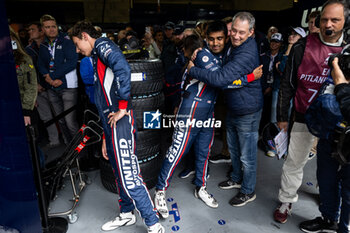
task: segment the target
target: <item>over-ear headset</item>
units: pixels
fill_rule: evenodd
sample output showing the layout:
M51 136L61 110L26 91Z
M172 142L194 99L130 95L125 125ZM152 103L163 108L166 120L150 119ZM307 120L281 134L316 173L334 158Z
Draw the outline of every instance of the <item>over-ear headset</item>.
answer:
M345 29L349 28L350 24L350 19L349 15L350 13L349 4L350 0L341 0L337 2L339 2L343 4L345 8L345 12L344 10L345 16L345 20L344 29ZM320 19L321 15L320 13L316 18L315 21L315 25L318 29L320 26ZM332 31L331 30L327 30L326 33L326 35L331 35L332 33ZM328 5L327 2L322 6L321 14L322 13L323 9ZM336 3L335 1L334 3Z

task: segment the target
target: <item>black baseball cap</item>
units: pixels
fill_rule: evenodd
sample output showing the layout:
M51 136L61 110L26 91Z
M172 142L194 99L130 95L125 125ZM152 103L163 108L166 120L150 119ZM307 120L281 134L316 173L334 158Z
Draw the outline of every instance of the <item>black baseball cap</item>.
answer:
M176 25L174 29L174 30L173 34L176 35L180 35L184 30L185 29L183 25Z
M175 24L173 22L169 21L164 25L165 29L174 29L175 28Z

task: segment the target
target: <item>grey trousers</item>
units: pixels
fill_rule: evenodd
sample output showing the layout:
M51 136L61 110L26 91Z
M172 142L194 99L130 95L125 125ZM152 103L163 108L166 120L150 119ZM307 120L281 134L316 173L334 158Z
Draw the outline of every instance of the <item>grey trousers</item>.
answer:
M77 104L78 98L78 88L66 88L58 91L50 89L48 91L50 101L53 107L55 117L56 116ZM60 127L63 133L64 140L66 144L70 142L79 129L76 117L76 110L74 110L68 114L63 118L60 119L59 122Z
M52 112L50 106L48 94L47 90L42 92L39 92L37 98L37 109L41 120L45 123L53 118ZM49 143L52 144L59 144L59 136L57 128L55 123L52 124L46 127L48 134Z

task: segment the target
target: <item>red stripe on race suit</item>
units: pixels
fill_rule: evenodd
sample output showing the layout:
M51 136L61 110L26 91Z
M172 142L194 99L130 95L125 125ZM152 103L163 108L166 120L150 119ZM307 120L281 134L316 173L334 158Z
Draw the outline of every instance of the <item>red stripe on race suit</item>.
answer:
M107 105L108 106L110 106L106 93L104 87L104 80L106 72L106 65L101 62L99 58L97 61L97 70L98 76L101 86L101 88L103 91Z
M206 169L208 161L210 154L211 149L213 142L215 134L215 129L213 128L212 138L210 142L209 147L208 153L206 159L203 170L202 183L203 181L202 186L206 185L205 184L205 179L207 175L205 171L206 171Z
M169 177L171 177L172 176L174 171L182 157L187 145L188 140L190 135L191 129L192 128L190 124L189 129L186 139L184 146L180 155L179 158L178 158L176 163L171 172ZM191 118L191 122L193 118L195 113L196 108L198 104L198 102L196 102ZM169 179L166 180L167 187L169 187Z
M207 85L205 83L202 89L200 94L199 95L200 98L203 93Z

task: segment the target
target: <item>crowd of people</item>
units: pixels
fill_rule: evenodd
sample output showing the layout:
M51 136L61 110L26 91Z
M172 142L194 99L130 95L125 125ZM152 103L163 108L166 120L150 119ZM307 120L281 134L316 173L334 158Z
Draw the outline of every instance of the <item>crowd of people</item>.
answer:
M137 209L148 228L148 232L166 232L159 221L159 217L165 218L169 216L166 195L174 171L182 158L186 157L185 169L179 174L182 179L194 173L194 196L212 208L217 208L220 202L207 191L208 163L231 163L228 179L217 184L220 189L239 189L238 193L228 203L233 206L243 206L255 200L258 144L269 158L277 155L273 147L258 143L263 127L272 123L289 134L288 152L282 169L280 189L278 195L280 203L273 213L274 220L284 224L298 199L297 191L301 185L305 163L317 154L317 177L319 188L321 217L300 223L300 229L305 232L349 232L350 210L350 164L340 165L332 155L333 150L331 138L318 138L309 132L304 116L328 77L333 77L335 86L334 92L340 104L340 110L345 120L349 122L350 77L339 68L337 58L332 61L332 70L328 63L329 55L340 53L347 48L348 36L343 29L349 16L349 9L346 1L330 0L323 5L322 10L313 12L309 15L307 32L301 27L291 27L287 38L274 25L269 28L266 36L256 30L254 16L248 12L239 12L232 17L214 21L200 22L192 26L168 22L162 26L146 26L142 39L130 27L120 30L117 35L100 36L104 30L87 21L79 21L66 33L59 30L55 17L43 15L39 21L28 24L29 40L23 40L14 31L10 29L23 110L25 125L32 124L33 111L36 107L41 121L46 122L63 113L64 117L58 120L62 140L55 124L48 125L47 130L50 148L63 143L68 144L78 129L77 117L74 108L78 100L78 75L82 79L90 102L96 106L102 121L104 132L102 155L111 162L119 189L120 214L101 228L106 231L133 224L137 221L132 210ZM215 118L222 120L221 131L224 147L219 155L210 155L215 133L213 126L175 124L172 143L166 153L158 179L153 201L142 179L135 154L135 141L136 129L130 97L130 68L123 51L136 51L147 59L159 58L163 62L164 74L165 113L177 115L176 120L185 122L195 119L203 122ZM131 169L132 178L125 171ZM79 52L82 56L78 67Z

